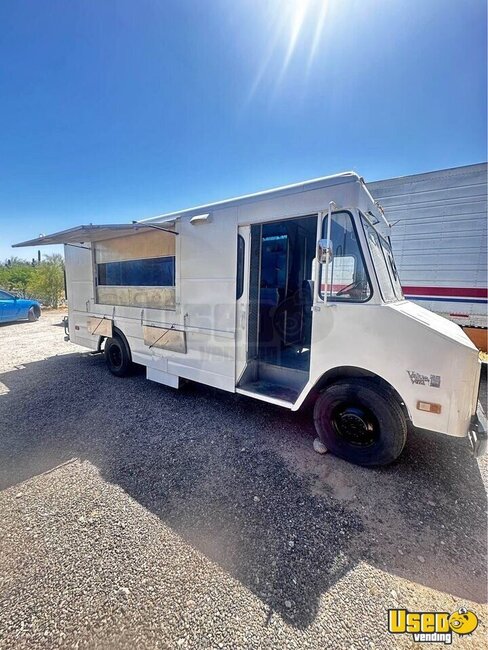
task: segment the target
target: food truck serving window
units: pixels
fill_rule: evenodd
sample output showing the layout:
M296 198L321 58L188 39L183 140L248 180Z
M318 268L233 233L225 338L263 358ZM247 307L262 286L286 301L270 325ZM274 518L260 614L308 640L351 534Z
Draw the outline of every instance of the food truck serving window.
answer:
M119 261L98 264L98 285L123 286L174 286L175 282L175 261L173 256L169 257L165 257Z
M151 308L158 309L175 309L175 256L176 252L174 234L156 230L96 242L94 249L94 262L96 269L96 289L97 303L102 304Z

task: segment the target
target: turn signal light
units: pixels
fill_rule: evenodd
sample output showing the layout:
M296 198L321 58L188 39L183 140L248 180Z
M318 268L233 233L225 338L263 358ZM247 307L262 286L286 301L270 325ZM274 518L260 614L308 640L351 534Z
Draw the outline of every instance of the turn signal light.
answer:
M436 403L431 403L422 401L418 401L417 404L417 408L418 410L432 413L436 414L440 414L441 412L441 405Z

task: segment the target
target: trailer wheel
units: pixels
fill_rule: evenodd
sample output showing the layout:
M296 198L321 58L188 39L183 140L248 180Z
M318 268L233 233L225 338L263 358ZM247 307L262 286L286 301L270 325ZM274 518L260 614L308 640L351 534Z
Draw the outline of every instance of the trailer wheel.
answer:
M365 379L350 379L336 382L323 390L316 401L314 411L314 423L320 439L327 448L335 455L352 463L364 466L386 465L398 458L405 445L407 432L407 424L405 416L398 402L385 388Z
M104 351L105 360L108 368L113 375L120 377L128 376L132 370L132 363L130 353L124 341L119 336L115 336L106 340Z

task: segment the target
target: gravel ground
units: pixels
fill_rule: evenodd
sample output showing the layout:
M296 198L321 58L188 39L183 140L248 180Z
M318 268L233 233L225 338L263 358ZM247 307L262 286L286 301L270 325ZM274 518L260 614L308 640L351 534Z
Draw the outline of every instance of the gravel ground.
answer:
M123 380L109 375L101 356L87 354L64 340L59 314L46 314L40 322L0 325L0 648L15 648L411 648L417 646L408 635L392 636L386 632L387 608L399 606L411 610L452 611L463 605L471 606L482 619L474 635L453 641L464 648L485 648L487 624L486 492L482 477L487 461L473 459L464 440L413 433L399 462L382 470L366 470L312 451L313 429L311 417L188 382L179 392L147 381L142 372Z

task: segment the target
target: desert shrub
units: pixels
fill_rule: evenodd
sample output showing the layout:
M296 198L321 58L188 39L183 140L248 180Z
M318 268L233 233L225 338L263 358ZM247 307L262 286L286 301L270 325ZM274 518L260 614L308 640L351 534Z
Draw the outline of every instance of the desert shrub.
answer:
M29 281L28 286L28 291L30 295L38 299L47 305L57 308L61 299L64 295L64 261L62 255L56 254L46 255L43 261L34 267L34 272Z

